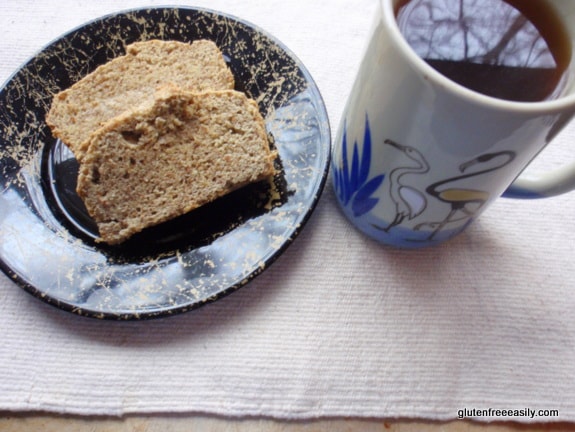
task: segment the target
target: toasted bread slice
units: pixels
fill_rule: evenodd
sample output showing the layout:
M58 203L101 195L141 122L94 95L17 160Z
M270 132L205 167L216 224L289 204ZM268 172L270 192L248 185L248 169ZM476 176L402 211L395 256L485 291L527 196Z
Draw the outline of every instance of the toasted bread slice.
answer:
M244 94L233 90L225 91L194 93L166 87L157 93L154 100L112 119L90 136L88 149L80 166L77 191L98 227L101 241L111 244L117 244L146 228L184 214L249 183L257 182L273 175L275 154L270 149L263 119L255 102Z
M101 66L69 88L57 94L54 99L46 120L54 136L61 139L73 152L78 160L81 160L86 150L88 137L105 122L153 97L156 89L166 84L171 84L190 91L225 90L234 88L234 78L226 64L222 54L213 42L205 40L195 41L191 44L173 41L152 40L128 45L126 54L116 58Z

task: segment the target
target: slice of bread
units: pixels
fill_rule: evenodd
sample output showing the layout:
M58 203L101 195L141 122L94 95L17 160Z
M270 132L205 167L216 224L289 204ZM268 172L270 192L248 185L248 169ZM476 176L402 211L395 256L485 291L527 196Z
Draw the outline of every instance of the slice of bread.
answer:
M225 90L234 88L234 78L226 64L222 54L213 42L206 40L196 40L192 44L173 41L152 40L128 45L126 54L102 65L68 89L64 90L55 96L46 120L54 136L61 139L74 153L77 159L81 160L86 149L88 137L106 121L152 98L156 89L166 84L171 84L190 91Z
M274 165L275 153L270 150L264 123L256 103L242 93L233 90L198 93L187 92L171 87L157 92L154 100L112 119L90 137L88 149L80 166L77 191L98 227L101 241L111 244L120 243L139 231L183 214L247 184L268 178L275 173Z

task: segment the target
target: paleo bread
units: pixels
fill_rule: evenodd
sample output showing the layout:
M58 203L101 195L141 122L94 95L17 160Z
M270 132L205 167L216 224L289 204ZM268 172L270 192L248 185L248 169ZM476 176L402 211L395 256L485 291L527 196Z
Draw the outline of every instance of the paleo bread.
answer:
M88 136L105 122L127 110L131 109L152 98L157 88L167 84L171 84L190 91L223 90L234 88L234 79L223 58L222 54L213 42L206 40L195 41L191 44L174 41L151 40L128 45L126 54L102 65L68 89L61 92L55 96L46 120L54 136L61 139L74 153L79 162L86 150Z
M101 241L116 245L145 228L183 214L249 183L255 182L273 175L275 154L270 150L264 123L256 103L241 93L234 90L198 93L187 92L170 87L158 91L154 100L112 119L90 137L88 149L80 166L77 191L98 227Z

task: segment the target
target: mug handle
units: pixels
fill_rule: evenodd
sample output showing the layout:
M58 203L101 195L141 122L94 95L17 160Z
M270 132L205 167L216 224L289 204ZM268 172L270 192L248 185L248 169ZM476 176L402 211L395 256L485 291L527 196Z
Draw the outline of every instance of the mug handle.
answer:
M504 193L503 196L507 198L532 199L545 198L559 195L571 191L575 189L575 161L551 172L542 175L538 178L528 178L521 175L516 179Z

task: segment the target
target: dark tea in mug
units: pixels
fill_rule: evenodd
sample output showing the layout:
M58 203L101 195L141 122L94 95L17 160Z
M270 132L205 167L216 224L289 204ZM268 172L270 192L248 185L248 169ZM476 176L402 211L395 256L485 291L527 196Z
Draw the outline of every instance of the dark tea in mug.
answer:
M514 101L533 102L553 99L559 97L565 84L572 51L570 38L558 14L546 0L402 0L396 6L395 13L400 31L413 50L432 67L453 81L472 90L496 98Z

